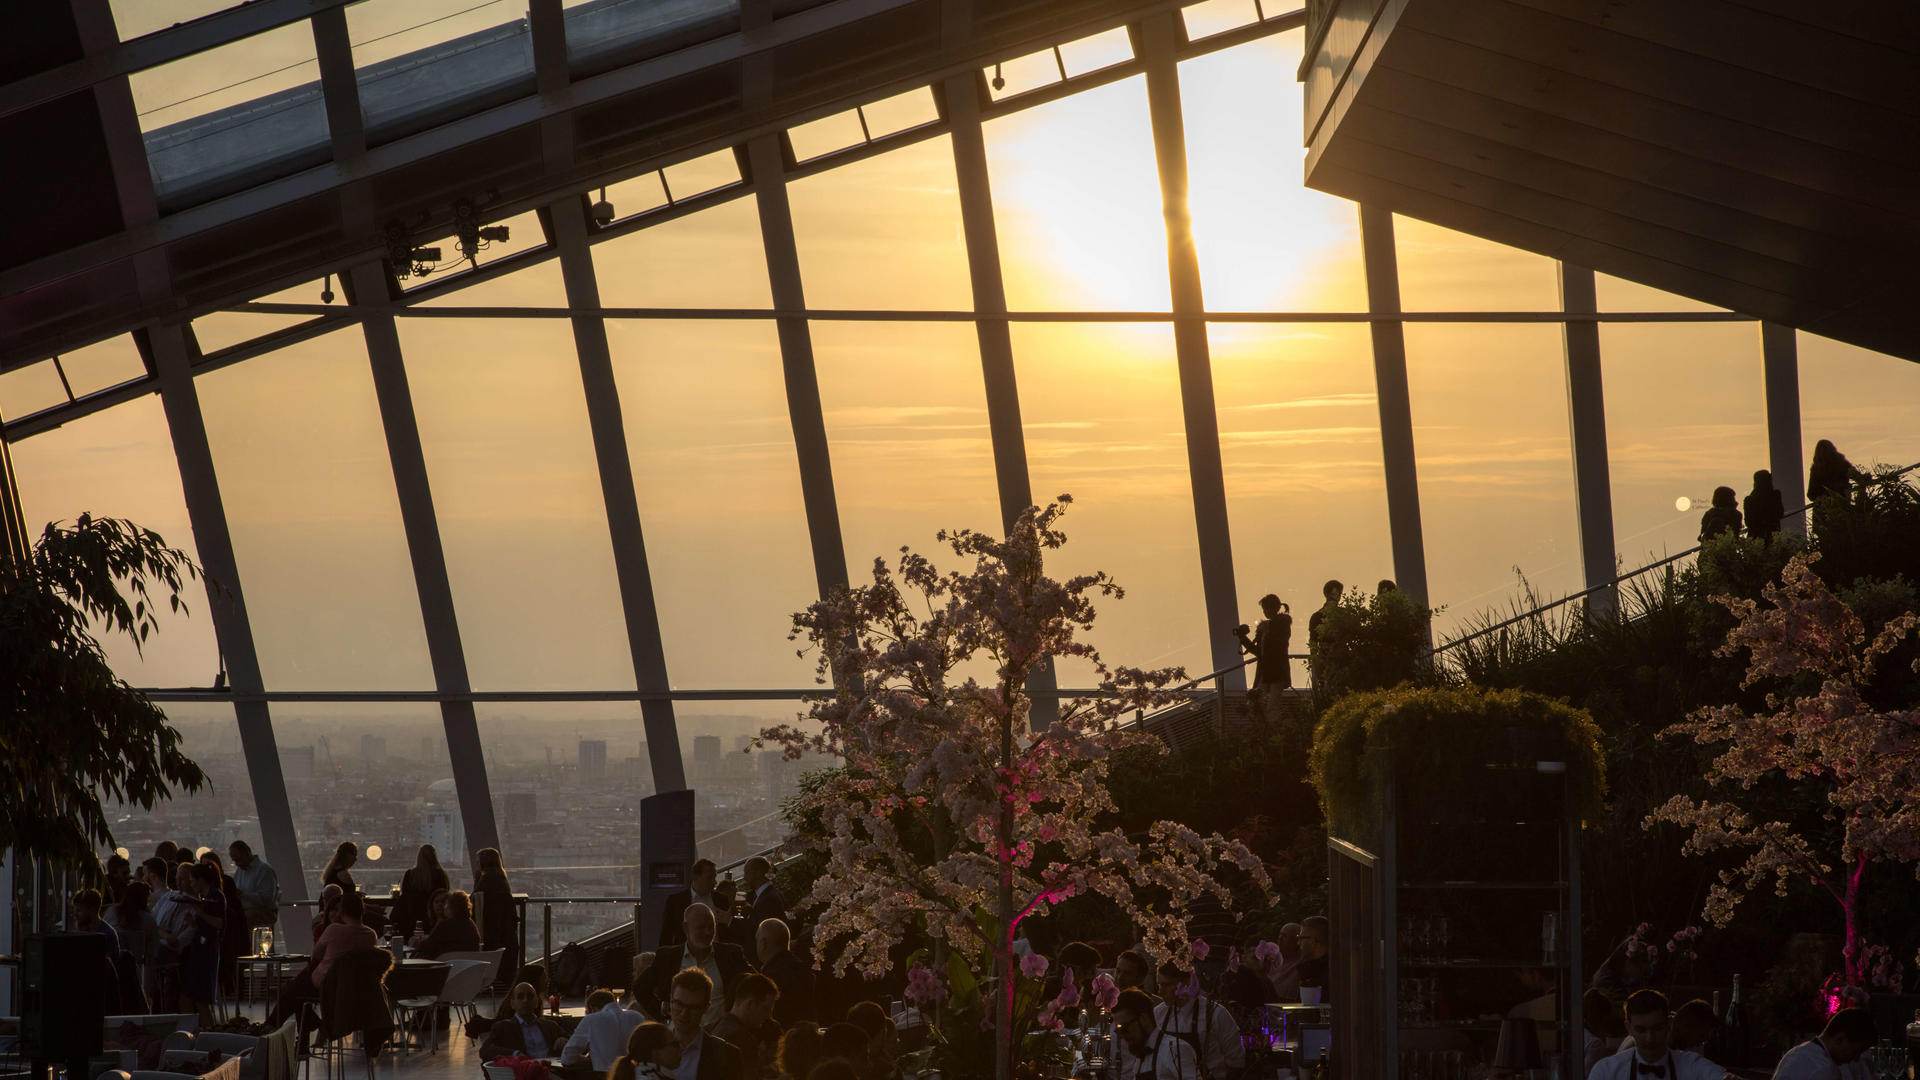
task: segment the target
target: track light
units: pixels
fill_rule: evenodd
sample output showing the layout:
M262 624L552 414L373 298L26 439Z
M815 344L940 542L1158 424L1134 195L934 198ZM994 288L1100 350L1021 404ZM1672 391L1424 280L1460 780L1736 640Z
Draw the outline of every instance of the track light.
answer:
M597 226L604 227L610 224L616 216L615 207L606 199L606 190L603 186L599 192L599 200L591 205L590 211L591 217Z
M331 304L335 298L335 294L331 288L331 275L329 274L323 278L323 289L321 293L321 297L323 304Z

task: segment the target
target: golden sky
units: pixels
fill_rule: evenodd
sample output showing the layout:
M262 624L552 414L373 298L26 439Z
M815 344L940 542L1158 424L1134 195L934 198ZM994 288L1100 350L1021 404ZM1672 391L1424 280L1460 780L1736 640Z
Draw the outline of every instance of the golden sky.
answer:
M400 328L473 684L480 689L614 689L634 685L570 326L564 320L402 319ZM351 328L199 377L198 384L268 686L277 689L422 689L432 680L363 338ZM680 688L808 686L812 671L786 640L787 616L812 598L814 577L772 322L632 320L608 325L670 671ZM1163 324L1014 324L1013 343L1034 496L1075 495L1060 572L1110 569L1129 595L1103 608L1096 641L1115 662L1209 666L1172 332ZM1209 336L1243 619L1273 590L1305 616L1327 576L1366 587L1391 574L1369 333L1364 324L1214 324ZM1512 597L1516 568L1548 593L1580 586L1559 328L1553 324L1408 324L1406 331L1430 585L1443 628ZM975 331L969 323L818 321L811 326L850 574L945 527L998 528L998 511ZM1196 237L1207 301L1215 310L1364 311L1354 206L1301 187L1297 31L1190 61L1181 66ZM987 139L1007 297L1015 309L1164 310L1168 302L1164 235L1142 81L1136 77L992 121ZM1616 536L1629 566L1692 544L1698 515L1675 513L1673 499L1745 483L1767 461L1755 324L1613 325L1602 327ZM965 308L971 303L950 149L944 136L817 175L789 187L808 303L820 308ZM163 413L148 397L14 446L26 513L34 524L87 512L133 518L192 548ZM766 307L770 295L753 200L743 198L593 248L602 297L608 305ZM1830 436L1859 463L1920 461L1920 367L1801 335L1804 441ZM1399 218L1401 291L1407 310L1552 310L1556 272L1550 260ZM311 41L299 32L147 74L134 87L152 127L311 78ZM141 660L115 644L112 657L136 685L206 685L217 664L203 602L190 620L172 619ZM362 64L500 21L511 5L388 38L432 5L375 0L349 10ZM440 300L440 304L555 305L565 302L553 263ZM259 335L286 318L219 314L193 326L208 350ZM1606 310L1698 309L1689 301L1603 278ZM48 403L45 371L0 378L0 407L13 416ZM725 156L668 173L676 197L729 179ZM124 372L126 339L75 356L75 367ZM609 192L623 215L648 205L650 176ZM166 5L115 1L129 27ZM524 218L506 251L538 241L538 226ZM166 105L260 74L245 88ZM310 285L276 298L316 300Z

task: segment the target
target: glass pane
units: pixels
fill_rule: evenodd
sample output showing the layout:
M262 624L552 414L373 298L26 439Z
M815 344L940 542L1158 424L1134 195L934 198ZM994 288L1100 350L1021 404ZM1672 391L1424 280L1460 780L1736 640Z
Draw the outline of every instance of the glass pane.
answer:
M1506 311L1557 310L1560 305L1556 264L1544 257L1396 214L1394 221L1400 291L1403 311Z
M676 201L741 182L741 176L738 159L732 150L722 150L663 168L662 173L667 189L672 199Z
M818 598L775 326L769 321L689 322L636 320L607 323L670 676L679 689L811 687L812 662L797 658L787 638L792 614Z
M634 687L634 676L604 505L570 325L562 319L407 319L399 325L472 685L477 689L621 689Z
M1443 635L1490 611L1502 612L1518 594L1517 570L1541 596L1558 596L1583 587L1573 493L1561 330L1555 325L1478 325L1408 324L1405 329L1424 542L1432 604L1448 608L1435 619L1436 635ZM1347 582L1372 591L1373 574ZM1382 563L1377 577L1391 577L1391 563Z
M665 5L656 0L565 0L565 24L569 55L578 68L580 60L592 61L596 70L619 58L636 59L656 55L728 32L738 25L739 0L693 0Z
M1013 324L1012 331L1033 494L1042 503L1064 492L1076 500L1064 524L1070 543L1048 568L1056 578L1098 570L1109 571L1126 591L1124 600L1096 602L1099 616L1091 639L1109 662L1147 667L1183 665L1196 676L1211 669L1173 337L1170 326ZM1061 687L1088 687L1092 675L1084 665L1063 664L1058 676Z
M972 294L950 143L943 135L790 183L788 189L807 302L813 308L888 308L972 310Z
M348 328L210 372L196 380L265 685L271 689L425 689L433 686L416 590L363 336Z
M1610 472L1618 555L1627 570L1697 544L1703 513L1716 486L1731 486L1739 497L1750 490L1753 471L1768 467L1759 332L1754 324L1602 324L1600 334L1605 386ZM1688 513L1676 510L1676 498L1687 495L1695 505Z
M940 118L931 88L921 87L861 107L860 111L864 118L869 136L876 138L934 122Z
M971 324L815 323L812 332L834 468L835 487L851 581L867 582L874 557L885 556L892 565L902 545L933 557L938 566L955 561L933 538L941 529L972 528L998 535L1002 529L976 330Z
M1117 27L1111 30L1060 45L1061 58L1069 77L1076 77L1131 60L1134 56L1130 37L1125 28Z
M1392 566L1369 329L1363 326L1339 324L1293 327L1214 324L1209 333L1242 621L1252 624L1259 620L1258 598L1271 591L1289 604L1297 623L1290 651L1306 653L1305 618L1319 605L1321 585L1330 577L1369 587ZM1303 662L1294 671L1294 685L1305 685L1307 673Z
M140 378L146 373L145 364L131 335L124 334L59 356L60 365L75 395L81 396Z
M1142 78L1136 77L990 121L985 129L1000 248L1009 306L1016 310L1166 310L1170 307L1164 221Z
M858 110L849 110L790 128L788 134L795 160L804 162L813 158L863 144L867 139Z
M1821 438L1830 439L1859 468L1876 464L1904 466L1920 462L1920 427L1912 420L1920 408L1920 364L1804 333L1797 334L1805 464L1811 464L1813 445Z
M1367 303L1356 207L1352 202L1308 189L1301 181L1301 88L1292 76L1300 61L1301 35L1289 33L1256 41L1181 63L1180 76L1190 175L1190 200L1206 304L1210 310L1366 311Z
M156 188L164 208L189 203L289 173L327 159L331 151L312 35L306 22L297 22L128 76Z
M603 197L613 208L615 216L610 221L623 220L636 214L667 205L668 201L661 174L656 170L605 187L596 193L596 198Z
M1006 60L984 69L988 80L990 99L996 101L1050 85L1061 81L1060 63L1051 48Z
M152 0L110 0L110 6L119 38L123 42L202 17L237 5L231 0L169 0L163 3Z
M1624 279L1596 273L1596 286L1597 308L1602 311L1664 312L1671 311L1721 311L1728 310Z
M210 354L308 321L317 316L223 311L216 311L192 320L193 335L202 354ZM318 304L324 303L322 292L332 292L336 303L345 304L336 283L318 279L274 293L254 298L256 302Z
M48 359L0 373L0 417L13 419L68 402L69 396L53 361Z
M227 846L236 840L245 840L256 853L264 853L264 844L233 707L224 703L179 703L165 705L168 721L181 734L181 750L205 772L209 784L195 793L179 790L149 809L133 804L109 804L115 845L135 864L155 855L162 840L216 850L224 865L228 861ZM285 882L294 875L290 868L276 867Z
M1202 0L1202 2L1186 6L1181 10L1188 40L1196 40L1258 22L1261 16L1254 0Z
M143 397L10 445L25 520L35 538L49 521L71 522L84 512L104 517L126 518L157 532L171 545L197 558L197 550L187 514L167 423L158 396ZM189 612L177 615L162 604L157 615L159 627L138 652L123 634L102 638L107 661L122 678L139 687L211 686L220 664L204 586L195 583L182 590Z
M421 307L544 307L567 308L568 304L559 258L549 258L542 262L487 280L457 288L452 291L419 301Z
M661 307L733 307L770 308L772 304L756 205L744 197L592 246L601 301L608 306Z
M273 723L310 891L319 889L319 877L340 842L353 841L361 851L349 874L370 898L388 898L416 857L419 843L431 842L455 889L471 887L463 836L433 831L449 806L456 823L459 819L441 713L437 705L422 703L278 703L273 706Z
M377 143L468 115L532 91L533 79L532 33L522 0L371 0L348 7L347 16L362 112L371 142Z

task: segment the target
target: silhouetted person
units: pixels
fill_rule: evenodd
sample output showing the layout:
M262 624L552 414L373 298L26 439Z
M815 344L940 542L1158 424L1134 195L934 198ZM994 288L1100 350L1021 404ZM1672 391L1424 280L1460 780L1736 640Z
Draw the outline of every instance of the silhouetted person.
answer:
M1376 593L1380 595L1397 592L1397 585L1392 579L1381 579L1377 584Z
M1744 519L1747 532L1750 537L1769 540L1780 532L1784 515L1784 508L1782 496L1773 483L1770 471L1762 469L1755 472L1753 478L1754 488L1743 500Z
M1720 486L1713 491L1712 504L1702 517L1699 539L1702 544L1721 535L1738 535L1741 525L1741 515L1736 503L1736 496L1732 487Z
M1826 495L1838 495L1844 499L1850 499L1853 483L1860 475L1844 455L1840 453L1830 440L1823 439L1816 443L1808 477L1807 496L1810 503Z
M1256 659L1254 678L1256 705L1269 720L1273 719L1278 706L1281 691L1291 686L1289 651L1292 620L1288 606L1274 594L1268 594L1259 600L1264 617L1250 636L1244 624L1235 628L1235 634L1243 651Z
M1309 641L1311 646L1317 635L1321 623L1329 612L1337 608L1344 590L1343 584L1337 580L1328 580L1323 587L1324 604L1309 617Z

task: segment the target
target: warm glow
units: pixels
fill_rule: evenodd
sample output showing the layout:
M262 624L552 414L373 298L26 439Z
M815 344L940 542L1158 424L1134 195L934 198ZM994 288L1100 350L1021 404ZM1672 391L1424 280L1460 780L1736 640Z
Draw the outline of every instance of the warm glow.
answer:
M378 844L367 846L364 850L365 855L369 861L378 861L382 856L383 850Z

